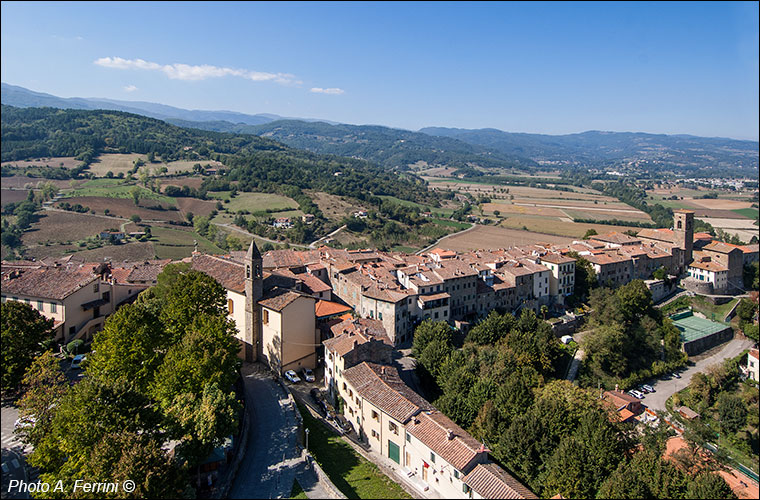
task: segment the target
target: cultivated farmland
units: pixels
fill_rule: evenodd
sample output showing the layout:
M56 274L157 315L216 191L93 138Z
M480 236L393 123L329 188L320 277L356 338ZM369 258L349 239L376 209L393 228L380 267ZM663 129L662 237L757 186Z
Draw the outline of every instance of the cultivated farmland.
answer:
M486 226L478 225L473 229L441 239L435 246L460 252L478 249L494 249L540 243L559 244L571 243L572 238L511 229L495 226Z
M54 206L60 208L61 203L68 203L71 205L79 204L92 210L97 214L105 214L105 209L109 210L109 215L118 216L118 217L129 218L133 215L138 215L141 219L148 220L177 221L182 220L182 215L176 210L161 210L150 207L160 206L153 200L140 200L140 206L135 206L134 200L125 198L113 198L94 196L83 196L79 197L64 198Z
M24 245L29 247L47 242L53 244L74 242L98 235L102 231L112 228L117 230L124 220L110 217L75 213L74 212L42 211L40 220L32 224L31 229L23 234L22 239Z

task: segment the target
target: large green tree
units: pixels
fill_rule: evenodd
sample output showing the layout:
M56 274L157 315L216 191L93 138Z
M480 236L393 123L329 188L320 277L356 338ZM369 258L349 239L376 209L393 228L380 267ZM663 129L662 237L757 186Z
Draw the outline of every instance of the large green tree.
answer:
M18 402L20 421L26 421L29 425L20 426L18 432L23 442L30 444L38 448L42 440L51 430L53 417L59 404L69 387L65 377L60 367L60 361L50 352L45 352L34 360L24 376L23 381L24 396Z
M29 305L18 301L8 300L0 306L1 311L2 337L2 392L18 390L26 369L39 354L43 352L42 342L52 338L52 328L54 323L53 319L47 319Z

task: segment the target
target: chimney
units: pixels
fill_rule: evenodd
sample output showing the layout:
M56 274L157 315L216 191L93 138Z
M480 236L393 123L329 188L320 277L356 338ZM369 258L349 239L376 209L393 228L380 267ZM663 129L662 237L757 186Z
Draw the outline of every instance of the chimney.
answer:
M447 439L449 440L453 440L454 436L455 436L453 430L449 429L447 431Z

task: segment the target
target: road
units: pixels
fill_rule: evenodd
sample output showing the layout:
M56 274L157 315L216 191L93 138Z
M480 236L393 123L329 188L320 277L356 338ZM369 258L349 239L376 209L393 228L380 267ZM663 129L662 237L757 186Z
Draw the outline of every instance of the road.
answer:
M2 499L23 498L29 498L28 494L17 492L9 492L9 481L13 479L18 480L23 480L27 479L27 474L25 470L25 464L23 456L31 450L30 446L24 447L19 441L13 433L14 425L18 417L18 409L12 405L3 403L0 415L1 425L0 433L2 444L2 455L1 459L2 469L2 490L0 491Z
M277 245L281 245L286 242L274 240L255 235L238 227L233 224L227 223L216 223L215 221L214 225L226 228L251 237L255 237L257 239ZM311 248L306 245L297 244L293 243L287 243L292 247L307 249Z
M313 249L316 248L317 244L322 241L328 238L332 237L340 231L346 228L348 226L344 225L333 231L327 235L309 244L309 248Z
M289 498L295 476L303 466L303 461L298 443L299 428L295 414L297 410L288 398L286 393L269 372L260 365L244 363L242 371L247 410L251 419L245 455L241 462L235 479L229 493L229 498Z
M727 343L715 353L704 359L697 361L694 366L690 366L684 371L680 373L681 379L673 378L662 380L657 380L653 385L656 391L655 393L646 394L642 402L646 406L653 410L666 410L665 403L668 398L676 392L685 388L689 383L693 375L699 372L703 372L711 365L722 362L725 359L734 357L740 354L742 350L750 348L754 345L754 341L746 339L741 339L735 338Z

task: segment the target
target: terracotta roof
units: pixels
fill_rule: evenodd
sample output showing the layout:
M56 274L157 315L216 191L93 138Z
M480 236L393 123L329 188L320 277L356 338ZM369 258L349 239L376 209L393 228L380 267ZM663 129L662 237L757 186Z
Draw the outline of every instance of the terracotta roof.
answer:
M697 232L699 233L694 233L693 237L694 241L701 240L706 240L710 241L714 238L709 233L701 232Z
M427 302L446 298L450 298L450 297L449 293L443 292L439 293L438 293L430 295L419 295L418 298L423 302Z
M366 399L371 403L393 418L404 423L421 410L432 408L429 403L407 386L401 379L395 366L380 365L375 363L370 363L365 361L344 371L343 376L348 383L356 390L357 394Z
M40 268L27 270L17 277L10 279L3 279L1 288L4 295L15 294L31 297L61 300L100 278L88 270L52 268Z
M192 269L202 272L212 277L226 289L241 293L245 293L245 270L244 266L234 261L215 256L200 254L196 254L192 256Z
M437 255L441 258L449 258L457 256L456 252L449 250L444 249L437 247L429 252L429 254Z
M591 237L592 240L601 241L601 242L619 244L623 245L630 244L634 244L640 242L639 238L635 238L623 233L614 231L612 232L600 235L595 235Z
M717 241L712 241L712 242L704 246L702 250L707 250L719 253L727 254L733 251L738 249L741 251L739 247L721 242Z
M615 252L604 252L604 253L588 255L586 257L591 263L601 265L605 265L624 262L631 262L630 257L621 255Z
M540 258L542 259L540 260L555 264L563 264L573 262L575 262L575 259L558 254L548 253Z
M750 349L748 355L756 359L760 359L760 351L757 349Z
M406 424L407 432L418 439L435 453L458 470L463 470L481 453L486 453L481 448L481 444L447 417L435 409L434 411L420 413ZM448 433L450 429L453 433L453 438L449 440Z
M463 481L481 497L488 499L536 499L538 497L508 473L492 462L484 464L479 464L468 474L464 477Z
M334 302L322 300L318 300L315 307L315 314L317 318L323 318L344 313L352 310L352 308L348 306Z
M381 320L366 318L355 318L351 317L331 327L331 331L336 338L343 334L359 335L365 338L376 338L391 343L384 326Z
M257 302L262 306L275 311L280 311L299 298L304 297L314 300L313 298L308 296L291 290L279 288L274 288L266 293L262 299Z
M296 267L303 266L307 264L316 263L320 261L320 253L318 250L302 251L297 251L290 249L285 249L281 250L273 250L266 252L263 256L262 261L263 267L267 269L285 267Z
M724 272L728 271L728 268L717 262L711 261L702 262L700 261L696 261L689 264L690 269L691 267L704 270L712 272Z
M635 415L635 414L626 408L624 408L618 411L618 413L621 421L624 422Z
M148 282L152 283L156 282L158 275L162 272L164 267L171 261L167 259L167 261L151 262L140 263L136 265L129 274L126 279L127 282Z
M300 279L309 291L314 294L318 293L332 290L331 286L328 285L324 282L318 278L308 273L301 273L295 275L296 279Z
M631 403L639 402L638 399L628 394L618 391L605 391L604 394L605 399L615 405L616 408L620 408L626 406Z
M646 228L638 232L638 236L641 238L652 239L672 243L674 239L674 232L669 229L654 229Z

